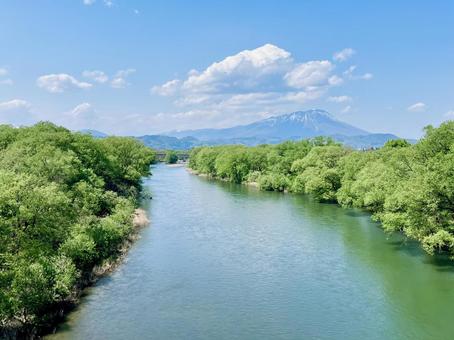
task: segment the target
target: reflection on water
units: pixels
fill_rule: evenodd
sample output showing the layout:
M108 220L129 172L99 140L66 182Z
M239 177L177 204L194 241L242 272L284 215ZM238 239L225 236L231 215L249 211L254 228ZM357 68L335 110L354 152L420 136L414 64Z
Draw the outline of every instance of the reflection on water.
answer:
M154 196L148 208L152 222L149 228L143 230L142 237L131 250L126 261L111 277L105 278L88 291L81 304L51 338L62 339L294 339L309 338L332 339L449 339L454 332L454 325L450 318L454 302L454 268L447 258L426 256L416 244L406 241L399 235L385 235L364 211L343 209L333 204L320 204L304 196L262 192L253 188L209 180L190 175L182 168L170 168L161 165L154 168L154 176L146 182Z

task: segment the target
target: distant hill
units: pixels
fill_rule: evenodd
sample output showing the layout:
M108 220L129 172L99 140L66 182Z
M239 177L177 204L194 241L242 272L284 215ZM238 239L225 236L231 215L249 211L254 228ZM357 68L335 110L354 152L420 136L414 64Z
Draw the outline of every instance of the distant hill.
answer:
M146 145L158 150L172 149L177 150L187 150L197 146L210 145L239 144L251 146L262 144L274 144L289 140L297 140L319 136L328 136L345 145L357 149L365 149L382 147L388 140L400 138L396 135L384 133L371 133L336 119L326 111L314 109L306 111L299 111L265 119L250 124L221 129L206 129L179 131L170 132L163 135L147 135L135 137ZM80 131L98 138L103 138L109 136L101 131L85 129ZM413 139L408 141L415 142Z
M146 145L159 150L171 149L174 150L186 150L196 146L203 145L200 141L195 138L191 137L178 138L169 136L159 135L146 135L142 136L136 137Z
M109 136L107 134L97 130L89 129L83 129L78 131L85 134L90 134L92 136L96 138L104 138Z
M383 146L388 140L399 139L399 137L395 135L391 134L381 133L375 133L371 134L354 136L350 136L334 135L330 137L343 144L351 147L355 149L363 149L378 148ZM414 142L413 140L409 140L409 142Z

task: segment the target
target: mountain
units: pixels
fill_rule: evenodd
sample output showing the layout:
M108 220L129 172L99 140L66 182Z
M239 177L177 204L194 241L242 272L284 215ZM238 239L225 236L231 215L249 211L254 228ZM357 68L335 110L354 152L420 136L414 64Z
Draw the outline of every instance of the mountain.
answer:
M78 131L85 134L88 134L96 138L104 138L109 136L107 134L97 130L89 129L83 129Z
M202 141L225 140L248 138L268 139L272 138L281 140L288 139L294 139L309 138L317 136L324 136L339 135L346 136L367 135L368 132L338 120L331 116L326 110L315 110L300 111L273 117L255 122L250 124L221 129L207 129L180 131L167 133L166 135L177 137L193 137Z
M177 150L187 150L197 146L212 145L241 144L252 146L263 144L274 144L289 140L297 140L319 136L328 136L345 145L357 149L365 149L381 147L389 140L400 138L392 134L380 133L371 133L338 120L331 116L327 111L314 109L306 111L299 111L265 119L250 124L221 129L206 129L179 131L170 132L164 135L144 135L136 138L148 146L158 150L172 149ZM79 132L90 134L97 138L108 137L105 133L95 130L84 129ZM407 140L413 143L415 140Z
M179 138L175 137L160 135L146 135L137 137L135 137L146 145L155 149L162 150L170 149L175 150L185 150L190 149L193 147L198 146L204 144L195 138L189 137Z

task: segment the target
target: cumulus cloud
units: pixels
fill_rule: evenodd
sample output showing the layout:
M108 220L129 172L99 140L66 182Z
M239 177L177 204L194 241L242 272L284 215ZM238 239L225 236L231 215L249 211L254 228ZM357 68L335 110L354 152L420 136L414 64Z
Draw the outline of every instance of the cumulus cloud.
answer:
M352 101L352 98L349 96L344 95L340 96L332 96L328 98L328 101L333 102L339 103L350 102Z
M83 4L86 5L90 5L94 4L96 0L83 0Z
M180 85L181 81L177 79L175 79L167 82L160 86L156 86L152 87L151 92L162 96L169 96L175 94L178 89Z
M200 98L195 99L196 96L211 95L233 95L241 93L258 93L292 91L304 89L309 90L330 85L330 77L332 83L339 83L339 77L331 79L334 67L329 61L325 60L302 63L295 63L290 53L274 45L268 44L252 50L245 50L212 64L202 71L191 70L185 80L175 79L171 80L161 85L155 86L151 89L153 93L165 96L169 96L178 94L183 96L186 102L200 101Z
M52 74L40 76L37 80L37 86L46 90L51 93L60 93L66 90L77 89L88 89L92 87L92 84L85 82L79 81L72 76L67 74Z
M96 128L100 121L98 113L93 106L93 105L87 102L84 102L77 105L61 115L57 120L58 122L67 127L76 130L87 128Z
M351 75L340 75L335 73L336 65L328 60L295 61L290 52L271 44L267 44L255 49L242 51L213 63L203 70L190 70L186 77L172 79L160 85L153 86L150 90L152 94L168 97L173 103L178 111L178 118L207 115L203 122L210 122L210 126L228 126L229 122L244 123L269 115L282 113L298 109L325 96L333 86L340 86L347 80L352 79ZM173 118L172 114L168 113L167 118Z
M21 99L14 99L4 102L0 102L0 121L3 123L15 125L27 125L36 122L31 111L31 104L25 100Z
M351 48L346 48L342 50L335 53L334 52L333 59L333 60L341 62L343 62L351 58L356 52L356 51Z
M369 73L366 73L362 75L361 74L360 79L366 80L369 80L373 78L373 74Z
M325 60L323 61L311 61L298 65L284 76L285 80L290 87L297 88L299 89L322 85L326 85L329 79L331 73L334 67L330 62Z
M102 71L96 70L92 70L94 71L83 71L82 75L87 78L91 79L93 81L100 83L104 83L108 81L109 79L109 77Z
M136 72L136 70L131 68L127 69L118 71L110 83L111 87L119 89L120 88L124 88L129 85L131 85L127 82L126 78L130 75Z
M421 102L418 102L414 104L409 106L407 109L408 111L413 112L421 112L425 111L427 107L425 103Z

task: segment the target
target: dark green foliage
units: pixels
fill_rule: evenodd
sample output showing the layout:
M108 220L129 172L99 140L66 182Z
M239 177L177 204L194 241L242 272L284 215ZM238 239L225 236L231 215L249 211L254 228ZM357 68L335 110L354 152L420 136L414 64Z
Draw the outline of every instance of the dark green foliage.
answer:
M114 137L95 139L87 135L75 133L48 123L40 123L28 128L15 128L0 125L0 328L15 322L30 326L41 326L45 324L47 311L60 302L70 300L80 277L105 260L118 254L119 247L132 231L132 217L137 201L141 177L149 175L149 166L154 158L154 152L134 139Z
M164 160L164 162L168 164L174 164L178 162L178 155L176 151L170 150L168 152L167 150Z
M287 191L311 194L316 200L337 202L343 206L353 206L367 209L373 214L373 218L381 222L384 229L389 232L400 231L409 237L420 241L428 253L444 251L454 257L454 122L450 121L442 124L439 128L427 127L425 137L413 146L405 140L392 140L387 142L382 149L367 151L353 151L335 144L332 140L319 138L297 142L287 142L277 145L264 145L256 147L230 146L197 148L191 152L189 166L196 171L236 182L256 182L262 190Z

